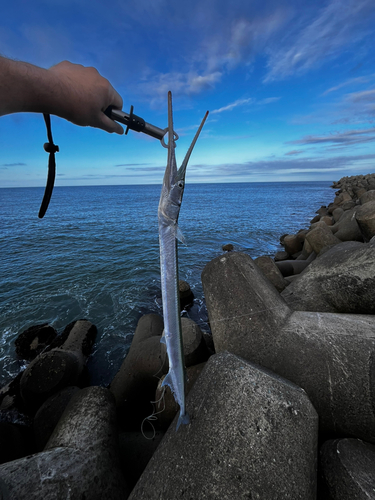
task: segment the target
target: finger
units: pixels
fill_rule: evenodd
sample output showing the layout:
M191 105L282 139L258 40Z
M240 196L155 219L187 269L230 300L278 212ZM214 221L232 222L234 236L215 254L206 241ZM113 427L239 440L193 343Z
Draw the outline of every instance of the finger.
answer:
M98 126L109 133L116 133L120 135L124 134L124 130L122 126L118 123L108 117L103 113L101 115L101 124Z
M123 106L123 100L119 93L112 87L112 90L113 92L111 96L111 101L110 106L111 104L114 108L119 109L121 110Z

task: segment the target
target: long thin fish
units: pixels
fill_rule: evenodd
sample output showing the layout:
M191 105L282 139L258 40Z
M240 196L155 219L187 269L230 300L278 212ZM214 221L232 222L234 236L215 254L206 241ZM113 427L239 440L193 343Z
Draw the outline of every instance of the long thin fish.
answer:
M188 424L190 420L185 405L185 368L181 327L179 294L177 239L184 241L177 224L184 190L186 168L191 154L209 112L207 112L189 148L181 167L177 170L175 154L175 142L173 129L172 96L170 91L168 97L168 159L161 194L158 211L160 255L161 279L164 323L164 332L161 342L166 344L169 363L169 371L164 380L162 385L168 385L171 389L175 399L181 408L176 430L178 430L181 423Z

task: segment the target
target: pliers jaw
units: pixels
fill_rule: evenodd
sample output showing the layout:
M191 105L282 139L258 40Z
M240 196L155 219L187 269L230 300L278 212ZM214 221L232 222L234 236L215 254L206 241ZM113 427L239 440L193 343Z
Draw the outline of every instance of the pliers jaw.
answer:
M142 132L148 135L157 139L162 140L168 129L162 129L148 123L144 121L144 119L138 116L133 113L133 106L131 106L129 113L126 113L121 110L116 109L110 106L106 109L105 114L110 118L126 125L126 129L125 134L127 134L130 129L138 132Z

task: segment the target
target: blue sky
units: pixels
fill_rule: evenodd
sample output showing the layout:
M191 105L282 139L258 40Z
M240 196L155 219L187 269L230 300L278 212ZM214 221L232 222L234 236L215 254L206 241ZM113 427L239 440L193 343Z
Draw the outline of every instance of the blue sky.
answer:
M124 112L134 105L134 112L161 129L167 126L167 90L173 93L175 131L180 135L175 153L180 164L206 109L210 114L190 161L186 182L235 182L336 180L343 176L375 172L375 0L265 0L261 1L241 0L76 0L16 1L3 2L0 23L0 53L4 56L29 62L47 68L65 59L88 66L94 66L110 81L124 99ZM58 145L56 185L129 184L162 183L167 153L157 140L131 131L127 136L111 135L99 130L79 127L52 116L53 136ZM36 114L17 114L0 117L0 186L45 186L48 155L43 150L46 134L43 117Z

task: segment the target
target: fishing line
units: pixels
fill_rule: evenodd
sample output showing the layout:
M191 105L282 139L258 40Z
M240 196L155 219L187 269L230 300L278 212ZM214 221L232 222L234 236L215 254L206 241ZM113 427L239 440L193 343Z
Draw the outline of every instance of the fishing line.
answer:
M154 439L156 435L156 431L152 421L157 421L158 419L157 415L161 413L165 410L165 391L166 387L162 387L162 393L159 399L155 401L150 401L154 408L152 414L144 418L141 424L141 432L144 438L149 440L153 440ZM146 421L149 423L152 429L153 433L152 437L147 437L143 429L144 425ZM157 412L155 411L156 407L155 405L156 405L161 401L163 401L163 408Z
M150 403L153 407L153 412L148 416L144 418L141 424L141 432L144 438L150 440L154 439L156 432L155 428L152 422L158 420L157 415L163 412L166 408L165 403L165 394L166 386L162 387L162 391L161 395L159 399L155 401L150 401ZM163 368L166 360L167 351L165 350L162 354L161 366L157 372L153 376L160 382L162 378L159 375ZM143 429L146 421L149 423L152 429L153 433L152 437L147 437ZM155 412L156 406L161 402L159 401L163 401L163 406L161 410Z

